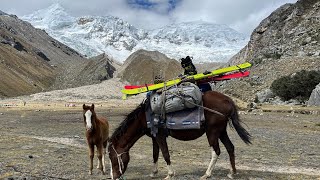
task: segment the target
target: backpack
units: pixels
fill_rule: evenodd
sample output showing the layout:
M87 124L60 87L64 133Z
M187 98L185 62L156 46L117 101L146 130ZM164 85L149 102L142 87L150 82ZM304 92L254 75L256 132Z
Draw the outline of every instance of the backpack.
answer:
M153 113L158 114L174 112L179 111L184 109L193 108L197 106L202 104L202 93L197 85L194 84L189 82L184 82L177 86L174 86L170 87L165 91L160 94L156 92L152 92L150 96L150 101L151 109Z

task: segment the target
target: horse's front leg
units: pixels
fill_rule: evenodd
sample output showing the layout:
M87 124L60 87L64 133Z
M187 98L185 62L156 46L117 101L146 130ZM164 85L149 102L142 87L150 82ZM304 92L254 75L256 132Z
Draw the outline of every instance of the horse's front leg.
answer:
M157 141L163 155L165 162L166 160L168 171L168 176L164 179L167 180L171 179L174 175L174 171L171 165L170 156L168 149L166 138L164 135L160 135L160 129L159 132L157 136ZM164 134L163 131L162 134Z
M150 177L153 177L151 178L155 177L158 172L158 166L159 150L159 146L155 138L153 137L152 136L153 152L153 165L154 165L152 173L151 172Z
M94 151L94 145L92 144L88 144L89 146L89 174L92 175L93 165Z
M105 158L106 154L106 148L103 148L102 155L102 167L104 172L106 172ZM99 159L97 159L97 169L98 169L102 168L100 166Z
M104 164L103 160L104 162L104 156L103 158L104 154L104 149L102 145L98 145L97 147L98 155L98 159L99 163L98 161L98 166L104 176L105 172L104 170L105 170Z

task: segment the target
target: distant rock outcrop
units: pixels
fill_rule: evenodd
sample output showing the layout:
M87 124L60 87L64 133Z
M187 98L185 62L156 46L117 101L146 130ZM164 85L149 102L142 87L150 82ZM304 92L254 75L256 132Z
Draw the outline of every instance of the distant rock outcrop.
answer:
M7 15L7 14L0 10L0 15Z
M129 56L122 66L119 70L118 77L125 81L126 81L132 84L144 84L153 83L155 76L161 76L164 80L168 80L176 77L183 72L181 66L178 61L169 58L160 52L154 51L138 50Z
M320 36L319 32L320 24L320 0L300 0L293 4L285 4L276 10L260 23L258 27L254 29L249 42L241 51L230 60L230 64L237 64L245 61L249 61L255 64L260 64L271 59L279 59L282 57L319 57L320 41Z
M74 87L96 83L112 77L113 71L116 69L111 65L112 63L103 58L93 59L89 60L85 58L79 53L49 36L45 31L34 28L31 24L21 20L14 15L10 15L0 12L0 80L0 97L8 97L31 94L33 93L55 89L60 89Z
M240 52L230 59L229 64L237 64L248 61L254 65L250 69L251 75L247 78L231 81L232 83L223 84L222 92L223 91L247 101L254 101L256 94L262 92L269 88L272 82L276 79L281 77L290 75L302 70L320 70L320 22L320 0L300 0L293 4L286 4L277 9L261 22L259 26L253 31L249 42Z
M314 90L313 90L311 95L308 101L308 105L319 106L320 106L320 83L319 83Z
M95 81L96 83L113 78L116 71L120 66L121 65L106 54L104 53L102 54L97 56L89 59L89 62L83 69L80 73L81 75L79 81L86 81L86 80L90 81Z

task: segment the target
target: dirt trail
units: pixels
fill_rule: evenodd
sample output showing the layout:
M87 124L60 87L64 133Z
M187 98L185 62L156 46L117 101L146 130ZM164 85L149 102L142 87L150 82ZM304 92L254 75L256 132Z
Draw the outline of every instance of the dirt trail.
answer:
M88 175L88 159L87 146L84 139L84 130L82 116L80 107L74 107L73 109L57 110L10 110L0 107L0 179L107 179L109 175L109 168L106 176L101 175L98 170L94 170L92 176ZM249 146L243 143L234 130L228 129L231 140L235 144L236 156L236 165L238 169L237 179L320 179L320 120L319 115L298 115L292 116L287 113L261 113L240 114L242 119L246 124L248 130L253 136L253 144ZM204 173L210 160L210 150L205 135L195 141L182 142L168 137L168 144L171 155L172 163L176 173L175 179L181 180L190 179L199 179ZM151 140L147 137L142 137L130 151L131 158L128 169L125 174L126 179L148 179L152 169L152 151ZM96 107L98 114L108 117L111 125L111 132L117 127L129 110L115 109L108 109L101 107ZM221 143L221 153L213 175L210 179L227 179L229 164L227 153ZM165 162L161 156L159 163L159 170L158 179L165 177L167 172Z

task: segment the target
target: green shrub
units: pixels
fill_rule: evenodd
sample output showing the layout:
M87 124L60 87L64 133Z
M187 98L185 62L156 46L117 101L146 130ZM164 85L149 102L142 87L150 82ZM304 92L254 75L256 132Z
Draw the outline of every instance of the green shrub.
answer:
M312 92L312 91L316 86L316 85L320 83L320 71L309 71L303 70L301 71L296 73L295 75L291 76L285 76L278 79L274 81L271 85L271 89L274 94L278 96L283 100L298 99L296 100L304 101L308 100Z

